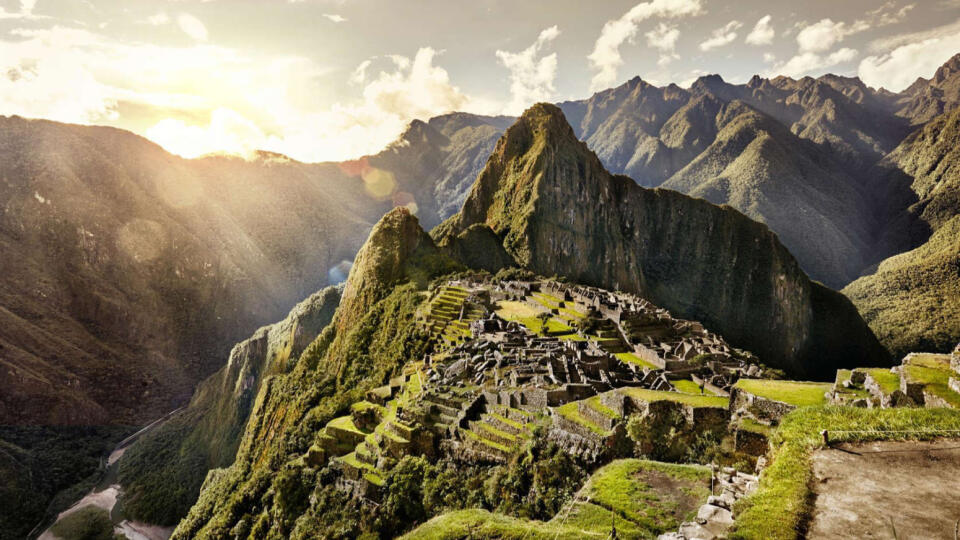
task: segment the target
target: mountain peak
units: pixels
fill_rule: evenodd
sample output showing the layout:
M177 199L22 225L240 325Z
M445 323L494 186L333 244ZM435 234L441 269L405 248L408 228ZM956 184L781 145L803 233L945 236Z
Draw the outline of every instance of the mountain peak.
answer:
M933 84L939 84L947 80L950 76L960 72L960 53L952 57L943 64L936 72L933 78Z

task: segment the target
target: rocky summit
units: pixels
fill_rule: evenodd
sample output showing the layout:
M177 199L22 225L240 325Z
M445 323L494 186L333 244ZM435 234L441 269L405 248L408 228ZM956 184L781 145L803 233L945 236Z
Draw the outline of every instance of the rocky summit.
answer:
M847 298L810 280L774 233L731 208L718 206L664 189L645 189L626 178L608 174L592 151L576 137L558 107L542 103L528 110L503 136L460 211L433 232L440 245L457 244L481 235L468 229L483 225L502 241L503 249L519 266L544 275L559 274L584 283L642 294L679 315L700 320L739 345L754 351L772 365L798 374L823 376L844 365L886 361L886 354Z

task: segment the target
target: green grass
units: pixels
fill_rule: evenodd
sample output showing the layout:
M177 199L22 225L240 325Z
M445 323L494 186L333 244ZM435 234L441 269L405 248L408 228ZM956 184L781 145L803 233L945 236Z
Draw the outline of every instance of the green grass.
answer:
M775 449L771 465L766 469L756 492L738 503L738 516L730 538L736 539L792 540L798 537L798 532L811 509L809 505L812 476L812 452L822 446L821 430L826 429L832 432L831 439L850 442L884 440L919 440L936 438L939 434L933 430L960 430L960 412L947 409L924 409L906 408L884 409L866 409L847 407L809 407L796 410L784 417L771 439L771 448ZM837 433L843 430L857 430L859 433ZM915 431L911 433L891 433L894 431Z
M960 395L949 388L949 378L955 374L949 368L949 359L945 369L941 367L925 367L929 366L943 366L940 362L914 362L904 365L903 369L907 379L913 382L924 384L924 390L946 401L951 407L960 408Z
M657 366L643 359L637 355L633 353L627 352L622 353L617 353L613 356L615 356L622 361L628 363L634 364L652 369L657 369ZM699 394L699 388L697 392Z
M437 516L402 538L435 540L468 538L527 539L557 539L606 538L610 532L611 523L615 523L619 538L646 539L676 529L681 521L692 518L709 494L710 471L706 467L677 465L634 459L626 459L613 462L596 471L574 500L548 522L521 519L479 510L462 510ZM683 499L686 504L681 506L678 499Z
M476 440L485 445L489 446L507 453L511 453L511 449L507 446L497 442L488 439L468 429L459 429L459 432L464 434L471 439Z
M750 432L770 436L774 429L768 425L762 424L751 418L741 418L738 424L739 429Z
M620 415L602 403L599 397L595 396L586 400L587 405L592 409L611 419L619 418Z
M624 388L617 390L625 395L649 402L660 401L672 401L696 407L715 407L726 408L729 403L728 398L719 396L697 395L676 392L658 391L636 388Z
M707 394L706 390L702 392L699 385L693 381L688 379L681 380L676 380L670 381L673 386L679 392L691 394Z
M604 437L609 435L610 431L603 428L581 415L578 409L578 402L570 402L555 409L555 412L559 414L565 418L585 427L597 434Z
M354 422L352 416L343 416L341 417L335 418L328 423L327 426L336 428L361 434L367 433L357 427Z
M900 389L900 376L886 368L870 368L862 370L876 381L884 395L889 395Z
M784 402L798 407L822 405L826 404L827 400L824 394L833 387L833 383L823 383L758 379L741 379L736 383L735 387L749 393L764 398Z

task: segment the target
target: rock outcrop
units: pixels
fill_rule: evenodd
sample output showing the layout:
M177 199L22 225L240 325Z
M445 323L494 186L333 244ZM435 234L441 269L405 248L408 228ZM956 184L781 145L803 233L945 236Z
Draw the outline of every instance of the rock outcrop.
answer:
M794 259L769 229L729 207L721 207L671 191L644 189L626 177L609 175L593 152L580 142L557 107L538 103L504 134L459 213L432 232L442 245L475 224L485 224L498 236L517 265L545 275L562 275L581 283L639 293L680 316L701 321L736 345L753 351L766 363L806 376L828 376L839 366L889 362L887 355L846 298L808 279Z

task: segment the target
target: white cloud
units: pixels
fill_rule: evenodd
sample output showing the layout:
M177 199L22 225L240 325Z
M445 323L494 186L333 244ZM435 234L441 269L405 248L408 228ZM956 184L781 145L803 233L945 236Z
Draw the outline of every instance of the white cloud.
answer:
M841 22L835 22L828 17L818 22L804 27L799 32L796 39L801 53L810 52L817 53L827 51L846 37L869 28L865 21L857 21L851 25Z
M902 21L916 4L909 4L897 9L895 3L891 0L879 7L866 13L866 18L856 20L852 23L836 22L829 18L825 18L813 24L803 26L797 34L797 42L800 48L800 52L813 52L820 53L829 50L849 36L868 30L890 25Z
M269 131L251 117L252 109L244 112L219 108L211 112L209 122L205 125L180 121L162 121L148 131L148 135L171 151L189 157L216 151L225 151L242 154L257 149L276 151L304 161L343 160L377 152L396 139L413 119L425 119L452 111L495 113L494 105L473 99L451 84L447 72L433 63L437 53L432 48L420 48L412 60L404 57L393 58L395 71L382 71L364 86L361 99L347 103L338 103L327 109L306 111L268 94L255 104L268 114L267 123L276 127Z
M675 51L680 34L679 30L676 25L672 25L661 22L653 29L645 34L647 45L661 52L657 63L662 67L674 60L679 58Z
M700 44L699 47L702 51L707 51L724 46L733 42L737 36L737 31L742 25L740 21L732 20L724 26L713 31L710 38Z
M369 66L358 97L327 105L320 92L333 70L304 57L258 54L202 43L176 47L127 42L83 29L56 27L45 29L13 29L12 36L0 38L0 113L86 124L116 124L123 113L123 124L156 139L169 150L188 156L211 151L243 151L256 148L279 152L304 161L343 160L378 151L394 140L413 118L424 119L455 110L489 114L500 111L498 105L470 97L452 84L446 71L435 63L436 51L422 47L413 58L395 55L378 74Z
M509 114L518 114L535 102L548 100L552 98L555 92L555 82L557 74L557 54L553 53L541 57L542 51L561 33L556 25L543 30L533 44L522 51L516 53L500 50L496 50L496 56L499 62L510 71L511 87L510 85L511 100L504 111Z
M747 36L745 40L747 44L756 45L766 45L771 44L775 36L775 31L771 25L772 15L767 15L758 20L751 32Z
M892 91L901 91L920 77L929 78L945 62L960 51L960 31L954 34L927 38L916 42L903 44L884 54L866 57L859 63L858 76L868 85L875 87L883 87Z
M363 84L366 80L366 71L372 63L372 59L367 59L360 63L355 69L352 73L348 81L353 84Z
M181 30L186 34L195 40L202 42L208 40L208 34L206 26L197 18L187 13L182 13L177 17L177 22Z
M771 63L775 61L777 57L776 56L776 55L772 53L767 52L763 54L763 59L765 63Z
M650 0L636 5L618 19L607 21L604 25L591 53L588 57L591 66L596 72L591 81L591 90L595 91L612 86L616 82L617 70L624 63L619 50L623 42L632 42L636 35L640 22L655 17L672 18L697 15L703 12L700 0Z
M170 16L165 12L160 12L148 17L146 20L147 23L154 26L159 26L167 24L170 22Z
M812 52L806 52L798 54L787 61L777 65L768 73L769 76L782 75L796 78L818 70L829 68L851 61L856 58L858 52L850 48L843 48L827 55L823 55Z
M347 21L347 19L341 15L337 14L324 13L322 16L335 23L341 23Z
M37 0L20 0L20 9L21 13L28 14L32 14L33 10L36 6Z

